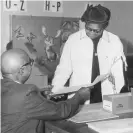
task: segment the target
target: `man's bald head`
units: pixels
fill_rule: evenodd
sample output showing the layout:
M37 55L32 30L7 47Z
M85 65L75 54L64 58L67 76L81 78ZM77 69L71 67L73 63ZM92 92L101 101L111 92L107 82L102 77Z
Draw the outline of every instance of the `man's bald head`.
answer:
M13 49L9 50L3 53L1 57L1 71L3 75L6 74L10 74L16 72L18 69L22 67L22 65L23 65L29 61L29 57L27 53L23 50L19 49Z

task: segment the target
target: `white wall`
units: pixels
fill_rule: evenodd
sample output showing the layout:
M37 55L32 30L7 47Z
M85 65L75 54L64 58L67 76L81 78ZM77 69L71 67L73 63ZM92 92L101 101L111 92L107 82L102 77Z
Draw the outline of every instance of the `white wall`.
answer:
M2 7L2 25L1 30L2 34L1 35L1 47L2 53L5 49L6 44L10 41L10 15L24 15L43 16L52 16L75 17L81 17L85 9L87 1L63 1L63 13L53 13L43 12L43 1L27 1L27 5L28 11L24 13L23 13L3 12L3 4ZM109 31L110 31L118 35L122 38L123 38L126 43L127 44L128 42L128 44L133 46L133 1L127 1L129 2L124 1L120 2L121 1L113 1L109 2L107 1L103 1L101 2L90 2L93 3L100 3L111 9L112 15L109 27L108 26ZM127 47L127 46L126 44L125 47L126 48L125 52L128 52ZM129 50L131 49L129 48L128 48ZM132 52L131 50L130 52Z
M132 53L133 55L133 1L114 1L108 2L110 1L106 2L108 1L104 2L104 5L110 9L112 14L112 15L109 27L108 26L109 31L110 31L120 36L120 38L121 38L125 48L125 53L130 53L130 54Z

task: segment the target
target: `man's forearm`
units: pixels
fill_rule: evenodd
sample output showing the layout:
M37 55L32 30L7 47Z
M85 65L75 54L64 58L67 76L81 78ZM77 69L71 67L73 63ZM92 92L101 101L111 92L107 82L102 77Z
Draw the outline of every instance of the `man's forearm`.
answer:
M64 101L63 101L56 103L50 100L48 100L44 98L44 100L43 100L38 97L35 97L34 95L35 101L34 99L28 103L36 103L34 104L30 108L27 106L28 107L27 112L27 118L30 119L40 119L48 121L53 120L59 120L66 119L74 115L78 109L79 107L80 102L82 102L82 99L78 93L74 95L74 97L68 100ZM39 100L38 104L35 100L39 99L38 102Z

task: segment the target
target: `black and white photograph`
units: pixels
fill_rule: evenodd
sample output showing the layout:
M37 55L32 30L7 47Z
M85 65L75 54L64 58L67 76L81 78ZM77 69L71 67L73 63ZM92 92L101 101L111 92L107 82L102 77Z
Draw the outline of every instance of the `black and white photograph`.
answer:
M1 118L1 133L133 133L133 1L115 1L76 0L10 0L0 0L0 29L1 33L0 42L0 66L1 70L0 74L1 82Z

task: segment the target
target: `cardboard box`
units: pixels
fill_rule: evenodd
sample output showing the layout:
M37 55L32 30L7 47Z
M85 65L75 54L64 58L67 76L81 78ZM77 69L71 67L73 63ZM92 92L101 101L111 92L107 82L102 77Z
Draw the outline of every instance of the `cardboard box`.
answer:
M132 98L132 94L130 93L123 93L119 94L105 95L103 97L103 108L108 111L114 114L118 114L130 112L133 112Z

